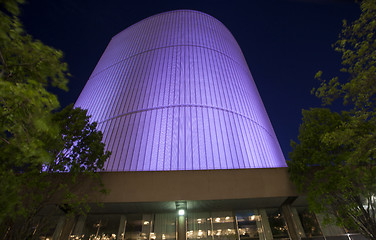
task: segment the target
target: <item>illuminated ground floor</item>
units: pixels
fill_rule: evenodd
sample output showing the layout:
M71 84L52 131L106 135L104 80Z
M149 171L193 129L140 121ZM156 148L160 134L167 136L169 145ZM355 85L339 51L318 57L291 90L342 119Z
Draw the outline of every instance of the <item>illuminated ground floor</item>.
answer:
M299 196L294 187L288 180L287 170L283 168L266 169L223 170L203 171L140 172L104 173L103 180L106 186L111 189L110 195L102 196L90 196L104 205L100 207L93 206L91 212L85 216L77 216L69 218L62 216L55 216L56 223L45 236L50 239L115 239L138 240L221 240L239 240L258 239L262 240L281 239L364 239L358 234L350 233L338 227L332 226L323 226L321 216L310 213L306 207L304 196Z

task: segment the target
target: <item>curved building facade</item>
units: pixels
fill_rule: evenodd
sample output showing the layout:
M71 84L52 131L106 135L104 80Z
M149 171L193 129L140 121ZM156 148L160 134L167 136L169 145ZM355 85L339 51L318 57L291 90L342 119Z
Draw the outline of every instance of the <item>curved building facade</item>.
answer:
M278 142L242 52L233 36L223 24L207 14L190 10L179 10L159 14L140 21L114 36L106 49L77 101L75 106L87 109L93 120L98 122L98 127L104 134L103 140L112 155L105 165L106 171L153 171L263 168L286 167L285 161Z
M104 141L108 150L113 152L106 164L106 171L99 173L104 187L109 190L107 194L98 193L97 179L80 176L78 183L71 188L79 198L87 199L90 209L89 214L73 216L74 211L61 207L61 202L46 204L41 215L32 221L35 239L40 232L40 239L63 239L172 240L256 240L291 239L364 240L358 233L352 236L343 229L323 225L321 215L315 215L308 210L306 201L291 182L281 150L241 50L230 32L219 21L208 15L197 11L179 10L152 16L124 30L112 39L77 101L76 106L87 109L93 120L98 122L98 128L104 132Z

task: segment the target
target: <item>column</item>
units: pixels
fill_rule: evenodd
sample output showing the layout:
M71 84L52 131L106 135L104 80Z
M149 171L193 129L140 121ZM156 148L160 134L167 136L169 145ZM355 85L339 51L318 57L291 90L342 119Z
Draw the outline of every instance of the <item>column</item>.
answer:
M177 201L176 204L176 208L178 216L177 223L177 240L186 240L187 223L186 220L187 205L186 201Z
M66 217L64 216L60 216L57 223L54 233L52 237L52 240L58 240L60 237L63 231L63 228L65 224L65 221Z
M85 223L86 218L87 216L86 216L83 215L79 216L75 226L74 228L73 235L80 236L82 235Z
M265 209L259 209L259 214L261 218L261 227L263 231L260 234L260 240L272 240L273 238L272 232L270 226L268 219L268 217ZM259 222L255 222L258 224L259 224Z
M287 228L291 239L294 240L300 240L304 232L302 229L298 229L298 227L295 221L293 211L292 213L291 206L288 204L283 204L281 207L282 213L287 225Z
M127 222L126 217L125 215L121 215L120 220L119 228L118 232L117 237L119 240L124 240L125 238L125 232L126 224Z

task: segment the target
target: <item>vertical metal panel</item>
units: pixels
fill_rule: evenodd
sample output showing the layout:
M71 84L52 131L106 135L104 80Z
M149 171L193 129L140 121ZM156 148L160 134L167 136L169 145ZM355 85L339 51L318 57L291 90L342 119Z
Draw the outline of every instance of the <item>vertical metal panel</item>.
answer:
M188 10L178 10L155 15L131 26L112 38L76 103L76 107L81 107L87 109L93 120L98 122L98 128L104 132L103 141L112 154L105 166L107 171L138 171L247 168L280 167L286 166L280 147L240 48L231 34L224 25L214 18L204 13Z

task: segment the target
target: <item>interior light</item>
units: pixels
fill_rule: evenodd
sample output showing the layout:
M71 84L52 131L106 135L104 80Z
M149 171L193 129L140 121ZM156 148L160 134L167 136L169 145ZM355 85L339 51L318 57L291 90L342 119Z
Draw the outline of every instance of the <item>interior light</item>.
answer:
M178 212L179 217L180 216L184 216L185 214L185 210L183 209L179 209Z
M229 220L230 218L228 215L225 219L225 220Z
M215 219L216 222L220 222L220 218L219 217Z
M149 221L144 221L144 225L148 225L149 223Z

